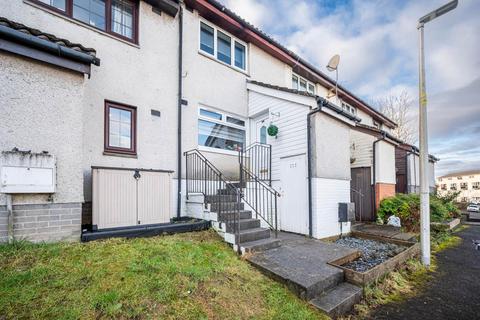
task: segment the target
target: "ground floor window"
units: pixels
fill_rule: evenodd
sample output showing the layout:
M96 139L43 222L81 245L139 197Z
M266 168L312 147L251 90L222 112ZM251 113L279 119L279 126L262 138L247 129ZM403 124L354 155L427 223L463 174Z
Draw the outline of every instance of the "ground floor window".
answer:
M207 147L225 150L236 151L242 149L245 144L246 138L245 120L244 120L239 117L228 115L222 112L210 110L201 107L199 111L198 128L198 142L199 146Z
M105 151L110 152L128 154L136 154L136 107L134 107L122 104L106 101L105 104Z

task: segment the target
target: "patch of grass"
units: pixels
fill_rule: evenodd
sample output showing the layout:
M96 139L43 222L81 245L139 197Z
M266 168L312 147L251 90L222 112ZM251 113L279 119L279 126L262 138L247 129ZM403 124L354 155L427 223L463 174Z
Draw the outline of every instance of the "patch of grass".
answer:
M398 302L415 295L432 278L433 274L437 269L437 263L434 255L432 255L431 264L428 270L421 262L416 259L411 259L407 261L402 269L389 273L374 283L364 288L364 296L360 304L355 305L355 314L342 318L346 320L362 319L367 317L372 310L381 305L394 302ZM443 250L459 245L463 239L453 234L455 232L444 231L432 233L431 240L432 253L437 253ZM459 228L455 230L458 232Z
M0 245L0 318L70 319L115 318L150 319L154 318L169 319L328 319L323 314L315 310L292 294L287 288L266 277L240 258L212 231L137 239L113 239L82 244L33 244L21 242L10 245Z

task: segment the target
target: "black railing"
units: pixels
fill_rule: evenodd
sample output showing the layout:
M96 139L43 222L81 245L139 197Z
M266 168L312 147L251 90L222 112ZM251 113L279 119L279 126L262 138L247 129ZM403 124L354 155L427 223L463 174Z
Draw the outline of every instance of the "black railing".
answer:
M275 231L275 237L277 237L278 227L278 197L281 195L274 189L266 183L259 179L260 178L252 173L240 164L241 176L241 180L240 184L243 186L242 195L243 201L252 209L255 214L256 219L260 218L268 224L270 228Z
M272 162L271 145L256 142L245 148L243 152L239 150L239 161L244 167L261 181L266 182L271 186L272 175L271 165L272 167Z
M226 180L220 171L202 154L197 150L192 150L184 153L186 160L186 192L187 200L190 193L199 193L203 194L206 207L210 204L210 210L217 213L218 221L225 222L226 230L235 235L235 244L239 245L240 219L240 212L243 207L241 196L241 192L237 184Z
M271 229L275 231L275 236L277 236L278 228L278 198L280 195L275 189L271 187L271 146L266 144L254 143L245 149L245 151L239 150L240 184L243 189L241 194L243 200L254 212L257 219L260 218L268 224Z

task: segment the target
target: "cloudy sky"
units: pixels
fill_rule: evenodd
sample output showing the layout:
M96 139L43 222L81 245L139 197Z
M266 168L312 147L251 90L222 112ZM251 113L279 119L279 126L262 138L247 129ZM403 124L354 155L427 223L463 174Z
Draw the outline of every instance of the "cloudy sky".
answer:
M372 101L380 97L401 92L405 90L416 100L418 93L417 87L418 75L418 36L416 26L419 17L444 4L448 0L431 0L427 1L359 0L221 0L225 5L250 22L259 27L292 50L320 68L324 68L331 56L337 53L341 56L339 82L367 101ZM457 9L426 25L425 34L430 152L442 159L437 166L437 175L459 170L480 169L480 0L460 0ZM417 119L417 101L411 111L412 118Z

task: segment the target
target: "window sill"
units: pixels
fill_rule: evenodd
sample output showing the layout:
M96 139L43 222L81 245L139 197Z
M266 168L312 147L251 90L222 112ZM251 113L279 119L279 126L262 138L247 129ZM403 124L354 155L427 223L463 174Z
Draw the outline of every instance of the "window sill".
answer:
M130 154L118 153L106 151L104 151L103 154L105 156L112 156L117 157L132 158L136 159L138 158L136 154Z
M198 146L198 149L201 151L212 153L222 154L227 155L238 156L238 151L233 151L221 149L209 147L203 146Z
M200 50L198 50L198 54L199 54L211 60L227 67L239 73L243 74L248 77L250 77L250 75L248 72L241 69L235 67L224 62L219 60L213 56Z
M118 41L135 48L140 49L139 45L133 42L128 41L116 36L98 29L82 22L76 20L70 17L41 5L31 1L27 0L23 0L24 3L31 6L46 12L70 22L105 36Z

